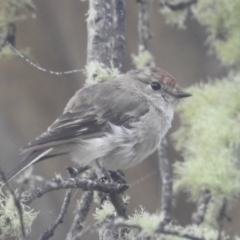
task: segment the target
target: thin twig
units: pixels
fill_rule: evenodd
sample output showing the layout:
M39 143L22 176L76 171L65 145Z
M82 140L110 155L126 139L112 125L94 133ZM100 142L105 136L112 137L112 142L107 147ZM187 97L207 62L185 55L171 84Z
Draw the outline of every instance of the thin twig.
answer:
M47 240L54 235L54 232L56 228L57 228L59 224L63 223L63 219L67 211L67 209L69 205L71 198L72 193L72 189L68 189L66 192L66 193L60 213L57 218L55 222L46 230L44 232L38 239L39 240Z
M163 139L161 144L159 147L158 152L159 158L159 162L161 177L161 202L160 213L163 219L163 220L160 227L165 224L171 220L172 210L172 176L169 162L167 158L167 154L166 150L167 146L167 142L166 138L164 139Z
M226 216L227 202L227 200L225 196L222 200L222 204L219 210L219 213L217 219L218 224L219 228L218 232L218 236L217 240L221 240L222 235L223 223Z
M108 184L102 183L89 179L80 179L66 178L62 178L60 179L56 179L52 181L50 181L42 185L29 190L24 193L24 197L21 201L25 204L29 204L34 200L51 191L56 191L54 190L73 188L79 188L85 191L98 191L106 193L120 193L128 189L128 185L124 184L111 184L113 183Z
M66 239L69 240L73 239L77 234L82 231L83 225L84 221L85 223L86 218L91 206L93 199L93 191L87 191L83 193L79 204L78 205L78 209L71 227L69 232L67 235Z
M211 198L211 194L209 190L205 190L202 194L198 201L197 205L197 209L196 212L193 217L193 224L200 225L204 222L205 215Z
M44 232L39 238L38 240L47 240L53 236L56 229L59 225L59 224L63 223L63 219L67 211L67 209L70 203L73 189L68 189L66 192L64 200L62 205L61 210L57 218L53 224L47 229ZM69 172L70 177L75 178L79 173L84 171L88 169L88 167L81 167L77 169L68 166L67 169Z
M9 44L13 46L15 46L15 39L16 29L16 25L14 23L10 23L2 27L3 29L3 33L1 35L0 46L0 50L1 52L2 48Z
M163 234L168 235L177 236L179 237L188 239L193 240L204 240L204 238L201 238L187 233L183 233L177 230L171 229L173 228L169 228L167 229L164 228L159 231L158 232L159 234Z
M167 7L173 11L180 11L188 8L197 3L198 0L190 0L187 2L183 1L185 2L181 2L174 4L169 2L169 0L160 0L159 3L160 7Z

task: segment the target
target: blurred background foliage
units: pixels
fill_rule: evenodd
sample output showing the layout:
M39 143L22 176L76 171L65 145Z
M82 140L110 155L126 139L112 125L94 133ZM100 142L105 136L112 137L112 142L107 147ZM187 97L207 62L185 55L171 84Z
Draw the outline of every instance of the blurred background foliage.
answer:
M172 131L179 129L174 135L174 141L180 154L176 152L171 145L168 150L170 159L173 163L176 180L175 189L179 191L176 201L174 213L182 225L188 223L195 205L186 201L190 194L190 199L195 201L204 189L210 189L216 197L228 197L231 201L239 194L239 125L239 87L240 41L239 14L240 2L236 0L203 0L195 1L186 9L174 9L170 6L178 4L179 0L167 1L153 1L151 9L151 31L153 36L150 49L153 54L156 65L172 73L183 87L194 85L189 89L194 95L178 107L182 125L180 129L178 114L175 118ZM1 167L7 172L16 164L18 151L20 147L46 129L50 123L56 119L69 99L84 83L84 76L80 74L55 76L37 70L17 56L8 60L3 59L0 64L0 145ZM16 49L31 48L31 54L39 65L50 70L61 71L84 68L86 59L87 36L85 18L88 8L88 2L72 0L67 3L63 0L37 1L20 0L0 0L0 25L3 29L10 24L16 24ZM131 213L141 205L150 213L154 213L159 205L160 180L157 171L158 165L157 156L154 154L145 161L132 169L126 170L126 177L131 186L128 192L131 198L128 208ZM33 209L41 210L33 225L32 240L38 237L43 230L55 220L62 202L64 191L58 191L46 195L32 204ZM126 49L124 71L133 68L131 55L137 53L138 44L137 21L137 5L135 0L126 1ZM53 178L56 171L67 177L66 165L73 165L67 157L58 158L40 163L34 167L34 174L39 174L49 179ZM229 213L233 221L225 227L228 234L239 234L240 206L236 201L233 211ZM60 239L67 232L72 221L75 203L70 206L65 222L55 233L54 239ZM149 178L136 181L153 172ZM75 200L82 194L79 190L75 196ZM88 222L93 221L90 213ZM11 52L5 46L2 50ZM173 26L166 25L166 21ZM161 16L156 9L160 10Z

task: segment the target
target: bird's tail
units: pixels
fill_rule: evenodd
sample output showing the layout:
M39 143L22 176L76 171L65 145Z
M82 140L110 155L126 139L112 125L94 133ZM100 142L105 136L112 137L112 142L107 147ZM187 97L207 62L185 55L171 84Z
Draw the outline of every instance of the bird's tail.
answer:
M52 148L47 148L49 149L44 149L35 151L26 156L25 158L21 160L19 164L8 174L6 176L5 181L8 182L13 179L13 178L24 170L29 166L45 158L49 158L46 155L50 153L52 150Z

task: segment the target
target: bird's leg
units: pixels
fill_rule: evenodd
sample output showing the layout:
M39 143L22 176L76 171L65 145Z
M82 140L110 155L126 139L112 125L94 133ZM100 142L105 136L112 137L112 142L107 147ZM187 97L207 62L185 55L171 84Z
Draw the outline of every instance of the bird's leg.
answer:
M98 180L101 182L113 183L113 181L109 173L104 166L103 161L100 160L102 159L97 159L95 162L95 170ZM102 192L98 192L98 197L99 203L97 204L102 205L108 198L108 194Z
M123 171L122 170L119 170L115 171L108 171L110 175L114 182L116 182L122 184L127 184L127 181L124 179L125 175Z
M101 160L97 159L96 161L97 169L96 167L96 172L98 179L103 181L108 180L110 183L113 182L113 181L110 174L109 173L104 166L104 165Z

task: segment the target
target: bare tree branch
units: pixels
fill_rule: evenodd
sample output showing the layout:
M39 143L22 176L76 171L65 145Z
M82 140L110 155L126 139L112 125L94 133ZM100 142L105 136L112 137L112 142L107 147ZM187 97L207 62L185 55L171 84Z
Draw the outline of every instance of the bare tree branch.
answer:
M111 0L89 0L89 9L87 22L88 34L87 62L89 63L93 61L96 61L103 64L105 66L110 68L112 65L112 55L113 45L112 41L113 31L113 11L112 7Z
M128 218L128 215L125 202L123 200L122 194L112 193L110 193L109 196L109 198L111 202L114 206L116 210L118 216L122 217L126 219Z
M199 199L197 205L197 210L193 217L193 223L197 225L201 225L204 221L205 216L209 202L211 198L211 194L209 190L205 190L202 195Z
M38 240L47 240L53 236L54 234L55 229L59 226L59 224L63 223L63 219L66 213L71 200L71 197L73 189L68 189L66 192L66 193L61 210L55 222L47 229L44 232L39 238ZM69 172L70 177L74 178L80 173L88 169L89 167L87 166L85 167L81 167L77 169L71 167L67 167L67 169Z
M87 191L83 193L79 205L78 203L78 208L77 213L75 216L74 220L66 239L69 240L73 239L82 229L88 213L90 209L93 199L93 191Z
M151 0L137 0L138 4L138 27L139 39L139 43L138 52L140 53L146 51L146 50L149 51L149 46L151 37L150 28L149 17L150 19L150 10Z
M172 228L162 228L164 229L159 229L158 233L161 234L176 236L183 238L189 239L192 240L204 240L204 238L202 238L192 235L188 233L181 232Z
M195 4L196 4L198 0L190 0L187 2L183 1L185 2L181 2L174 4L169 2L169 0L160 0L159 3L160 7L165 7L165 6L172 10L173 11L178 11L183 10L190 7Z
M161 176L161 184L162 182L161 189L161 202L160 213L163 219L161 225L165 224L171 220L172 210L172 176L169 162L167 158L167 154L166 150L167 146L167 140L163 138L161 145L160 145L158 150L159 160L159 164Z
M125 41L125 4L124 0L113 0L114 8L114 37L113 56L113 66L121 71L123 66L124 59Z
M75 188L80 188L85 191L93 191L93 190L102 192L107 193L120 193L128 189L128 185L124 184L111 184L113 183L107 184L98 182L88 179L78 179L68 178L66 179L56 179L47 183L29 190L24 193L24 197L21 201L25 204L29 204L34 200L51 191L62 189Z
M97 61L103 64L107 67L111 68L113 65L121 69L123 65L124 50L125 42L124 32L125 30L125 15L124 0L114 0L113 2L110 0L90 0L89 3L88 30L88 55L87 62ZM126 207L121 194L112 191L109 196L111 201L115 208L117 212L120 216L127 217L127 212ZM113 14L116 17L113 20Z
M227 202L227 200L225 196L222 200L222 204L219 210L219 214L218 215L217 220L219 228L218 232L218 236L217 240L221 240L222 238L223 223L226 216Z
M55 229L59 226L59 224L63 223L63 219L67 211L67 209L69 205L71 198L72 193L72 189L68 189L66 192L66 193L63 204L61 208L61 210L55 222L47 229L44 232L39 238L38 240L47 240L53 236L54 234Z
M149 49L151 36L150 31L150 9L152 1L153 0L137 0L138 6L138 31L139 39L138 50L138 54L137 56L133 56L133 61L136 67L136 68L140 69L144 67L149 66L155 65L154 62L153 56L151 54Z
M16 29L16 25L14 23L10 23L2 27L3 31L3 33L1 33L0 38L1 36L0 45L0 50L8 44L13 45L11 46L15 46L15 39Z

